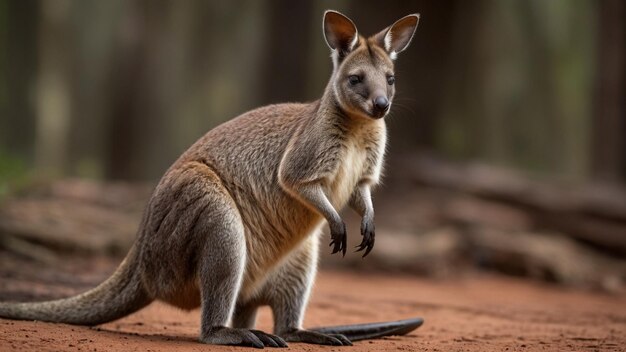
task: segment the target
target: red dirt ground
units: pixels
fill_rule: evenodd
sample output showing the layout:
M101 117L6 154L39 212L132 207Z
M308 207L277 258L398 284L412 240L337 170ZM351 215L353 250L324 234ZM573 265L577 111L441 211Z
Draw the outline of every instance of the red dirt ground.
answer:
M507 278L477 275L454 281L435 281L406 276L321 271L306 317L306 326L313 326L393 320L417 316L424 316L425 324L410 335L355 343L355 347L330 347L291 343L289 351L375 351L388 350L411 351L624 351L626 347L626 297L561 289L554 286ZM252 350L239 347L208 346L196 342L199 320L199 311L187 313L156 303L126 318L94 328L36 322L0 320L0 351L241 351ZM259 318L259 328L271 331L271 313L265 308Z

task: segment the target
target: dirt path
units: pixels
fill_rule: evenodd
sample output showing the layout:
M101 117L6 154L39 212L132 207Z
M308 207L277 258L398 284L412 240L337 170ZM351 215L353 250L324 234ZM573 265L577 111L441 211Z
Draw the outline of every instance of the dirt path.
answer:
M409 336L354 343L354 347L324 347L291 343L290 351L379 351L383 350L424 351L624 351L626 347L626 298L606 295L565 290L546 285L498 277L475 276L454 282L438 282L404 276L386 276L322 271L319 277L308 312L305 325L310 326L379 321L421 316L425 318L425 325ZM199 319L198 311L185 313L157 303L124 319L95 328L43 323L0 320L0 351L243 351L248 349L232 347L207 346L196 342ZM259 316L259 328L271 331L271 313L265 308ZM6 279L0 289L9 289Z

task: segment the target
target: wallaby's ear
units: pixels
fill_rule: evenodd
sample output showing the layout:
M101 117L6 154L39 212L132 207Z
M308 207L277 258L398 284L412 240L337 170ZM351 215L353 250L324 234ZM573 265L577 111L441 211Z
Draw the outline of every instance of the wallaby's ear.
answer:
M409 45L415 33L419 21L420 15L418 14L411 14L400 19L390 26L374 36L374 40L389 53L391 59L396 60L397 54L405 50Z
M323 22L323 28L325 40L330 48L337 51L341 57L342 56L350 52L354 47L358 41L358 32L356 27L350 19L341 13L331 10L327 10L324 15Z

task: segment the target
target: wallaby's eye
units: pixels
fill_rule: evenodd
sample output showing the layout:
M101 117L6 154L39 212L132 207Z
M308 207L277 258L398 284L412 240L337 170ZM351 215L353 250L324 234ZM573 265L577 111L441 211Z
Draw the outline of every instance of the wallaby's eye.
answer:
M355 85L361 82L361 77L360 77L356 75L352 75L348 77L349 83L354 86Z
M395 82L395 77L393 76L388 76L387 78L387 82L389 85L393 85Z

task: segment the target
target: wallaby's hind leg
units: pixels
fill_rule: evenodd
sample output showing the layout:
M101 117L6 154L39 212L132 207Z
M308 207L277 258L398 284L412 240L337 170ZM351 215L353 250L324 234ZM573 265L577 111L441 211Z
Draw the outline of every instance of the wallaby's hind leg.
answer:
M211 205L204 210L195 226L192 230L197 238L205 239L198 263L198 282L200 287L201 301L201 341L212 344L252 346L259 348L266 346L273 347L286 347L286 343L279 337L256 330L230 328L226 326L233 313L242 279L246 258L246 246L243 225L236 206L228 194L217 182L213 188L205 190L210 194L212 200Z
M242 304L238 302L235 309L232 320L232 326L235 328L241 328L252 329L255 327L258 308L258 304L254 303L248 303Z
M274 332L289 342L299 342L315 344L344 346L353 344L344 335L336 334L325 334L303 329L302 324L306 307L316 272L318 244L317 236L311 236L297 252L293 254L289 261L275 272L266 285L266 293L273 311L275 319L275 325Z

